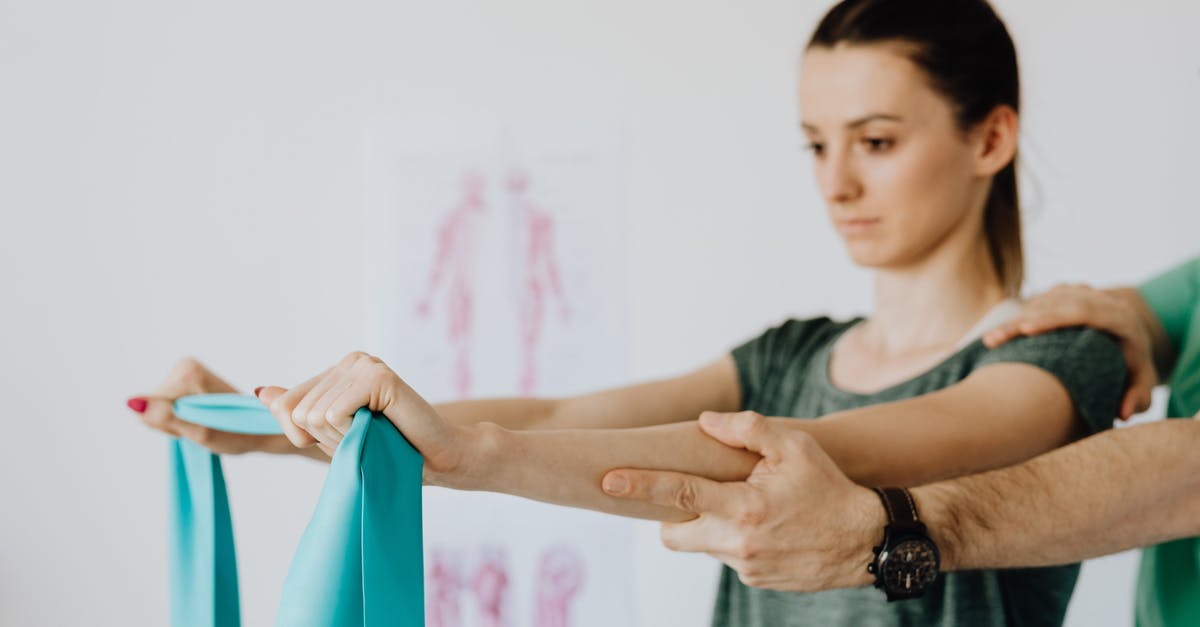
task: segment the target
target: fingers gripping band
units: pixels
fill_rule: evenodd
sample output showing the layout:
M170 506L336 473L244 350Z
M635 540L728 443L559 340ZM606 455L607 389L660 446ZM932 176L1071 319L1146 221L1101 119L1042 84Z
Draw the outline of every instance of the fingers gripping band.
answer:
M323 627L423 626L424 611L421 500L422 458L385 416L362 408L355 415L350 429L336 450L315 510L294 555L285 581L276 618L276 626ZM169 446L172 499L170 550L172 627L238 627L240 622L236 559L229 505L219 456L190 441L172 438ZM283 433L271 413L255 397L232 394L188 396L175 401L175 413L184 420L224 431L259 435Z

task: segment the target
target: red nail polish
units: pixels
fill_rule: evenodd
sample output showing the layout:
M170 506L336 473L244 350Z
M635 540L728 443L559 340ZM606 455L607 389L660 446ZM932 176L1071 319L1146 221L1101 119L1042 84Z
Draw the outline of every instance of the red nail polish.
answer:
M265 386L260 386L255 388L253 393L255 397L258 397L260 392Z
M128 399L127 406L134 411L138 413L144 413L147 407L148 403L146 399L138 397Z

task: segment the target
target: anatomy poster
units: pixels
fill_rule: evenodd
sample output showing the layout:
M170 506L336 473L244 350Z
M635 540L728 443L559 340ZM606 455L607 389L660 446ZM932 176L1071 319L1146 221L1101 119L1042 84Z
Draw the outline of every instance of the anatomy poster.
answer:
M614 125L576 120L511 120L425 117L381 120L368 130L366 158L368 346L429 401L518 396L555 397L626 383L626 219L622 145ZM425 489L426 616L429 627L577 627L632 623L630 526L622 519L500 495Z

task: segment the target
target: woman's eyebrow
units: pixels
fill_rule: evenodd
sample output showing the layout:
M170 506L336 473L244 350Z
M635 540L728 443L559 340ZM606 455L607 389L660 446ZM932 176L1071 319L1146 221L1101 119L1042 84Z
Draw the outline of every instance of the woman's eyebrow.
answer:
M902 118L898 116L889 114L875 113L877 114L871 114L852 120L844 125L848 128L855 128L860 127L870 122L879 120L888 121L901 122Z
M844 127L852 129L860 127L870 122L882 120L885 121L902 122L904 120L899 116L889 114L875 113L863 116L852 120L846 123ZM800 126L804 130L815 133L820 131L815 125L802 121Z

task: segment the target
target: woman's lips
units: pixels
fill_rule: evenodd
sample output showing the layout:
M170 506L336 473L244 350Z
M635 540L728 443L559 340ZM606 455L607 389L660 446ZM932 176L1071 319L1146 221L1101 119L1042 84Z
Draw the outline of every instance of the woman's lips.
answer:
M838 231L844 236L861 236L871 234L880 221L880 218L855 218L853 219L840 219L836 221Z

